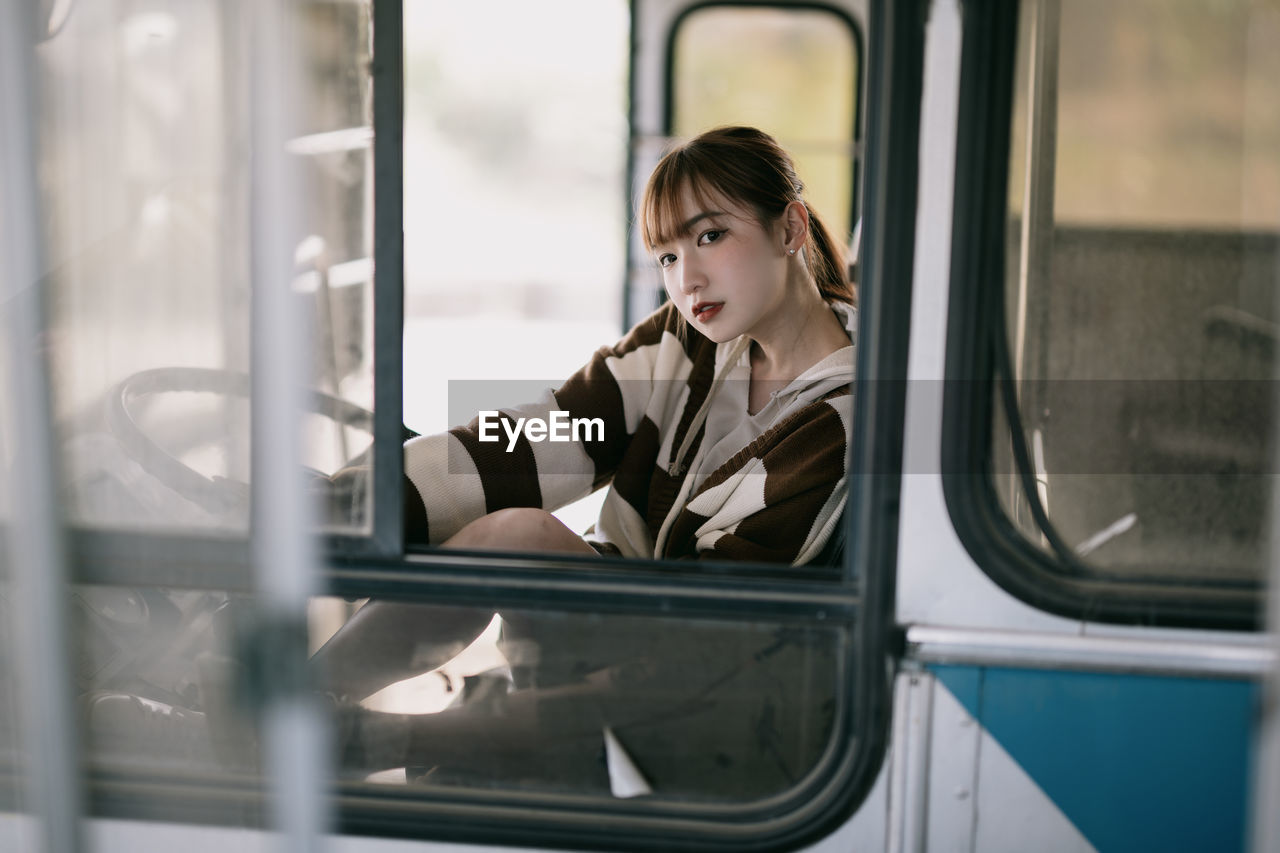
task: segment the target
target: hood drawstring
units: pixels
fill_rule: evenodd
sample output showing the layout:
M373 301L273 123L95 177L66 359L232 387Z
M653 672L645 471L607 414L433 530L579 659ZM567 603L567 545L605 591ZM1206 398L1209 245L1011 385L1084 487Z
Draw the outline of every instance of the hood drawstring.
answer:
M709 413L714 395L750 343L750 339L744 335L737 339L728 354L724 363L718 371L706 396L692 419L679 448L673 457L668 467L668 475L674 478L681 475L685 469L685 456L693 442Z

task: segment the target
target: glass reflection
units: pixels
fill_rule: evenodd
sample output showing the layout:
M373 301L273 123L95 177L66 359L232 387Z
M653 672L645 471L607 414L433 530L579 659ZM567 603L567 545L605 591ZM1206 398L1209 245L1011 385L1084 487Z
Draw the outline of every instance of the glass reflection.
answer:
M315 656L336 699L344 738L339 762L348 776L414 784L532 789L626 797L646 795L708 801L749 801L785 791L815 767L834 725L837 631L763 623L747 624L614 615L507 611L499 618L486 611L380 601L365 605ZM464 638L480 637L464 648Z
M358 605L322 598L311 608L315 697L333 708L338 772L345 781L396 784L427 793L440 787L583 794L617 799L641 796L697 802L748 802L783 792L813 772L829 742L836 713L838 659L844 631L759 622L741 623L614 615L507 611L498 619L492 611L387 601ZM84 640L78 682L87 753L93 768L160 777L256 777L261 768L257 728L242 707L250 667L236 630L248 601L217 592L80 588L75 598Z
M238 623L243 623L248 601L222 592L115 587L79 587L73 595L74 613L79 619L81 649L76 677L86 753L91 767L123 771L191 775L258 773L259 764L256 730L241 705L243 667L234 661Z

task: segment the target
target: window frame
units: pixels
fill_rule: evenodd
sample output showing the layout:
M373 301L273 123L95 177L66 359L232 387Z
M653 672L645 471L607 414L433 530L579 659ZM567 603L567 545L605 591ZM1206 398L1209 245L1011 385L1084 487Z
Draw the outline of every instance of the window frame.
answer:
M374 275L371 282L373 306L373 474L369 502L371 523L366 533L338 533L322 536L321 552L339 559L392 558L403 554L402 438L403 252L403 68L400 7L384 0L369 0L373 41L369 69L372 94ZM67 531L74 555L73 580L77 583L207 587L247 593L255 587L249 547L253 531L208 534L179 532L158 533L97 529L73 525ZM394 287L379 282L397 282Z
M864 92L870 89L863 86L864 76L867 72L866 47L861 28L844 9L822 2L779 3L774 0L705 0L682 8L670 25L665 50L662 128L668 138L674 134L675 107L676 43L682 27L688 19L708 9L725 8L774 9L785 11L807 11L827 13L847 28L852 39L855 80L853 123L850 133L852 156L850 179L850 205L847 211L851 228L858 223L861 210L861 184L864 161L867 154L864 136Z
M859 97L857 116L877 117L866 145L865 211L854 414L850 496L843 523L847 544L839 577L757 576L742 572L677 575L662 561L629 561L624 571L609 559L406 551L403 540L401 422L403 79L401 0L372 0L373 21L375 252L375 473L371 535L328 537L323 544L325 590L336 595L385 595L435 603L733 620L796 622L844 630L847 644L839 650L836 728L819 768L798 785L769 800L723 806L670 802L608 801L568 795L464 789L429 795L367 783L338 783L334 795L338 831L345 834L558 847L664 848L677 841L685 849L785 849L810 843L838 826L857 810L879 773L888 745L892 661L902 645L894 641L893 608L905 401L905 385L872 378L905 375L911 287L883 287L882 282L910 282L914 250L916 165L926 5L870 0L870 36L884 47L859 66L866 97ZM159 535L80 530L74 533L75 583L199 587L247 593L254 588L248 541L244 537ZM266 820L261 786L225 779L184 779L95 771L89 812L95 816L257 825Z
M1011 128L1018 35L1019 0L971 0L964 2L956 170L943 400L942 481L947 508L960 540L980 568L1002 589L1036 608L1068 618L1112 623L1212 629L1257 630L1262 626L1261 585L1105 578L1098 574L1072 574L1072 567L1029 542L1002 510L993 481L992 425L996 414L995 335L1006 333L1002 317Z
M563 796L469 792L414 806L434 822L440 839L490 843L510 836L540 846L600 844L639 850L677 842L689 849L740 849L744 841L765 849L793 848L816 839L849 818L870 790L887 750L891 687L888 664L894 651L892 607L905 395L903 383L873 381L871 377L905 375L911 288L879 288L880 281L909 281L914 255L916 159L923 66L924 7L871 0L871 30L887 48L868 64L858 28L838 9L806 3L838 14L853 28L866 90L855 111L859 128L864 114L886 116L877 136L866 141L867 183L865 208L884 218L869 217L863 233L859 326L859 361L854 382L855 408L851 470L874 476L853 477L844 524L848 545L839 579L753 576L730 564L731 572L676 576L665 561L629 560L623 571L605 559L513 554L509 557L438 551L410 553L375 567L367 560L345 560L329 572L334 593L375 592L442 603L535 607L579 612L672 615L716 619L802 620L814 624L843 624L851 641L841 678L854 712L840 716L824 778L812 779L767 802L719 807L640 802L582 803L589 813L567 806ZM422 837L417 816L408 825L384 816L366 817L343 809L341 829L362 834ZM477 828L474 816L450 811L467 800L506 825ZM587 816L596 826L567 829ZM701 5L777 5L728 2ZM585 575L583 567L608 570Z

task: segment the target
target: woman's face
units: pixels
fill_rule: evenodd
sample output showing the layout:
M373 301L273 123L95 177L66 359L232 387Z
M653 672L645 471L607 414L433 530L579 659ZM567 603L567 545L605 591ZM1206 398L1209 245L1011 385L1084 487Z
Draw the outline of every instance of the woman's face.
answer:
M682 190L676 236L654 249L668 296L691 326L718 344L746 334L759 341L756 332L776 321L786 301L787 252L780 224L761 225L751 211L714 193L701 201L687 184Z

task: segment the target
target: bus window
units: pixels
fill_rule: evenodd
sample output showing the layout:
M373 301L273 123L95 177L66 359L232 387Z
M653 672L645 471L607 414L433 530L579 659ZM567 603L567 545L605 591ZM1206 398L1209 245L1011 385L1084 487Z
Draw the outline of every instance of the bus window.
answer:
M821 760L847 709L836 699L837 651L846 640L841 630L742 620L723 621L509 609L496 619L490 611L439 607L385 599L365 606L384 611L378 619L401 625L396 654L373 653L386 644L382 632L362 633L359 615L315 655L330 692L358 704L339 710L361 734L342 755L344 775L353 779L400 784L422 792L438 786L584 794L620 800L642 795L653 801L747 803L775 796L794 796L807 777L818 778L830 770ZM471 647L434 638L435 627L465 620L485 631Z
M629 200L626 191L628 5L624 0L557 0L551 3L485 2L464 4L416 0L405 4L405 258L404 415L406 425L419 433L436 433L471 419L479 410L530 402L529 391L558 386L599 347L621 336L621 299ZM594 521L601 495L558 512L571 527L582 531ZM479 406L450 420L451 390L456 400L475 400ZM565 40L578 33L592 33L569 48Z
M117 3L78 4L55 36L40 43L35 54L43 92L39 113L52 320L48 336L69 514L78 525L115 530L245 532L249 516L249 317L254 233L251 212L248 44L235 32L244 20L216 3L189 3L142 11ZM311 319L314 343L315 416L307 428L307 463L319 475L332 473L368 447L371 399L372 194L368 3L318 3L306 5L304 92L288 149L308 201L297 206L295 295L297 310ZM362 507L340 523L369 515Z
M495 2L465 6L424 2L406 5L405 301L404 376L406 426L428 437L405 445L410 512L425 517L408 535L412 545L449 541L463 523L507 506L544 506L606 553L635 558L707 556L716 542L751 541L728 560L778 563L833 562L829 522L844 506L838 489L819 525L822 498L798 527L816 534L802 542L754 547L752 522L724 506L767 508L750 495L735 503L710 488L712 474L753 477L774 461L740 463L737 451L797 410L817 421L818 399L852 380L851 309L822 327L844 374L829 374L830 387L807 376L771 410L744 425L735 401L746 411L749 371L720 371L702 399L699 370L714 370L707 349L676 353L677 328L645 328L607 356L598 353L620 340L628 229L638 243L637 200L627 193L629 169L643 183L653 165L627 162L630 11L626 4L561 0L544 8ZM808 199L838 199L835 243L848 240L857 55L851 24L833 13L778 9L750 25L764 41L801 48L775 50L760 62L790 80L812 69L797 60L814 40L840 56L812 98L839 95L831 124L803 124L776 93L766 93L759 108L738 118L790 131L802 149L844 165L808 176ZM567 400L592 412L597 433L569 449L553 445L570 431L516 442L517 417L540 426ZM560 22L569 17L593 37L565 52ZM652 253L632 251L646 281L661 288L661 272ZM685 27L698 40L702 11L680 18L673 39L686 46ZM663 501L680 492L704 498L697 516L674 517L689 501ZM725 72L677 63L674 75L697 79ZM844 442L845 423L826 418L822 436ZM734 110L702 100L692 114L729 116ZM691 363L686 402L668 407L685 389L684 361ZM497 412L530 403L501 427ZM471 432L447 437L443 431L470 423ZM790 499L770 486L777 507ZM619 405L595 404L616 393ZM790 506L809 502L819 487ZM656 466L659 453L673 456Z
M1280 249L1280 112L1275 111L1280 65L1265 41L1278 22L1270 4L1240 1L1224 3L1021 3L1011 129L1002 302L1005 325L970 339L978 346L992 340L994 384L987 414L991 438L990 482L1003 513L1034 551L1020 569L996 567L999 577L1055 610L1075 614L1253 624L1267 558L1265 530L1275 452L1274 388L1278 319L1274 296ZM1041 568L1018 581L1008 579L1028 566Z
M772 447L756 433L707 469L702 493L745 515L714 540L746 541L748 533L805 539L805 552L703 562L692 548L678 560L407 546L397 468L391 490L367 472L370 454L401 460L400 390L406 429L430 434L558 383L622 331L632 171L628 73L639 50L626 0L293 3L301 75L293 99L256 100L261 85L278 83L247 8L195 2L145 12L119 3L82 4L38 47L41 213L48 224L50 326L45 332L69 519L66 641L92 815L259 825L268 819L265 795L270 713L285 700L323 705L334 724L333 806L342 832L583 846L622 836L639 846L706 838L709 844L802 845L868 789L883 756L892 516L854 557L850 501L887 508L895 478L846 478L849 435L871 431L851 399L853 307L811 301L824 334L820 430L804 431L811 469L796 477L801 524L767 523L766 470L712 481L749 447ZM250 357L271 341L255 300L267 287L288 295L314 337L306 352L311 411L301 442L309 485L249 506L250 488L287 482L288 461L264 480L251 451L282 435L250 417L250 386L287 397L286 377L264 382ZM837 129L779 122L816 164L807 179L816 196L831 191L841 237L853 205L859 48L851 21L806 7L788 12L836 30L837 80L814 97L833 97ZM288 100L297 113L283 151L298 170L296 223L262 222L262 108ZM322 537L301 541L313 497L340 484L343 470L358 479ZM899 265L910 257L910 204L883 209L875 236ZM911 174L916 127L902 118L877 152L894 174ZM255 264L272 234L293 253L288 275L261 277ZM918 62L922 29L912 13L892 19L896 43ZM876 348L880 328L903 329L902 305L883 312L858 347ZM779 284L806 262L767 240ZM864 453L892 472L895 431L891 426ZM278 528L299 531L287 560L267 547ZM672 517L695 546L703 535L696 509ZM306 614L283 606L276 583L311 601ZM599 513L589 508L564 520L582 531ZM909 85L886 63L882 90ZM740 410L714 413L734 437ZM770 15L766 41L793 31ZM751 365L744 340L734 368Z
M665 808L674 825L712 827L731 814L735 832L762 831L783 811L828 795L839 766L833 760L852 723L841 659L850 641L847 629L763 619L707 619L508 608L497 618L492 611L386 597L356 607L341 599L317 599L312 605L312 681L331 711L336 791L347 829L385 831L387 809L419 818L444 815L459 798L478 798L477 806L514 795L535 825L553 824L565 810L610 809L633 799L648 813ZM209 797L229 779L257 780L266 765L260 721L233 697L256 677L235 650L251 639L244 632L247 598L210 591L181 592L82 586L76 593L76 608L92 617L77 679L85 751L94 773L142 785L168 780L140 802L119 801L129 814L160 818L197 806L206 819L234 822L257 794L251 788ZM323 628L322 612L354 609L356 617L334 636ZM361 612L378 609L379 624L396 623L399 633L362 632ZM464 623L479 636L469 645L438 631Z
M798 171L816 208L826 215L837 234L850 236L856 201L856 148L861 55L856 30L849 20L831 9L728 5L698 7L681 19L673 37L670 77L670 134L684 138L716 125L746 124L766 129L796 154Z

